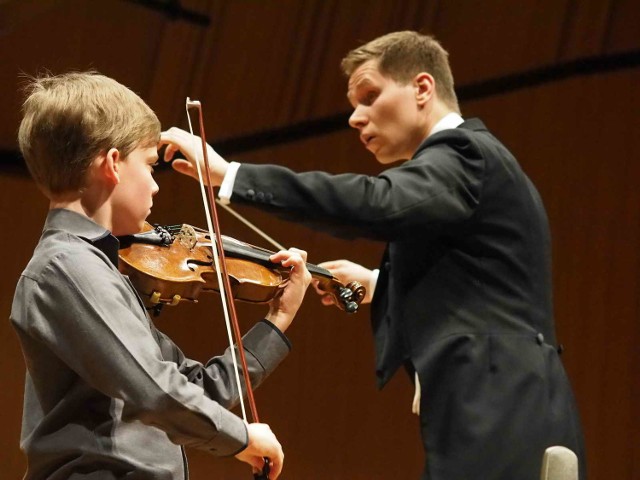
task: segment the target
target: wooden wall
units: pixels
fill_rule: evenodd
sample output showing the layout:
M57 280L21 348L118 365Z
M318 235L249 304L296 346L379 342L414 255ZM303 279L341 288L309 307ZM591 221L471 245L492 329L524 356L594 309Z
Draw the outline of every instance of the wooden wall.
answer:
M572 1L568 0L367 1L309 0L255 1L185 1L181 4L209 15L213 22L206 29L175 21L130 2L70 2L11 2L0 8L0 58L4 59L0 79L5 108L0 116L0 149L15 150L15 133L19 119L18 70L32 73L43 66L56 71L93 66L139 91L166 125L182 124L184 96L202 98L207 114L207 131L212 140L250 138L253 133L347 112L345 82L337 68L341 56L361 41L397 29L416 29L435 34L450 52L456 83L465 96L461 106L465 117L479 116L514 153L538 187L549 213L553 238L554 295L558 335L566 350L563 357L583 416L590 479L640 479L639 432L640 294L640 157L635 146L640 108L640 62L610 64L601 60L625 53L640 55L640 6L633 0ZM381 393L375 389L368 306L353 317L319 305L311 291L290 333L295 348L285 363L256 394L262 420L270 424L284 445L286 458L283 478L336 480L418 478L424 460L416 420L410 413L411 385L401 372ZM1 420L0 453L1 478L19 478L26 464L18 448L24 370L20 349L8 320L14 285L37 240L48 205L28 178L8 168L0 171L0 219L5 229L0 304L6 322L0 323ZM227 152L232 160L283 164L297 170L357 171L373 174L381 169L347 128L258 149ZM156 322L192 357L202 360L224 347L225 333L217 311L216 297L165 312ZM288 245L308 249L312 263L342 256L375 267L383 246L378 243L337 239L248 210L242 212ZM189 180L164 170L157 175L161 189L150 221L202 225L197 191ZM248 478L248 470L238 462L189 451L192 479ZM259 239L225 216L227 234L261 245ZM564 73L525 82L527 71L574 65ZM512 78L502 90L488 94L473 88L483 81ZM243 305L240 309L245 329L264 312L264 308ZM575 67L582 58L596 60L591 71Z

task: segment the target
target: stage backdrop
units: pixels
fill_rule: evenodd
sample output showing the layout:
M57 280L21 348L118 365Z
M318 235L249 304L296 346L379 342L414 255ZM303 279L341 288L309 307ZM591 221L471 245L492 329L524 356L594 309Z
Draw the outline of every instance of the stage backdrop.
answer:
M169 15L153 8L167 2L9 1L0 6L0 86L4 97L0 126L0 222L4 228L0 300L1 390L0 477L19 478L27 466L19 448L24 369L20 348L8 319L15 284L37 241L48 205L29 179L19 159L15 138L20 111L19 74L47 68L56 73L72 69L96 68L135 89L157 111L163 124L185 126L184 100L187 95L203 100L208 136L230 160L284 165L297 170L376 173L381 169L347 127L346 84L337 67L342 55L362 41L398 29L416 29L435 34L449 51L464 117L479 116L513 152L539 189L548 211L552 231L555 310L559 341L566 347L563 356L583 420L591 479L640 479L638 402L640 351L640 188L640 158L637 152L640 70L640 44L637 2L630 0L591 2L556 1L410 1L183 1L181 6L201 16ZM283 479L418 479L424 461L416 418L409 412L413 386L401 371L383 391L376 391L368 306L353 316L321 305L311 290L290 332L294 351L256 395L262 421L270 424L286 450ZM225 347L226 337L218 297L209 295L196 304L167 309L155 322L192 357L203 361ZM310 263L344 257L375 268L384 246L364 239L342 240L247 209L240 210L285 245L308 249ZM196 183L165 169L156 174L160 187L150 222L204 224ZM233 459L220 459L188 450L190 472L194 480L251 478L248 468ZM224 234L267 246L233 219L222 216ZM265 306L239 306L243 331L262 316Z

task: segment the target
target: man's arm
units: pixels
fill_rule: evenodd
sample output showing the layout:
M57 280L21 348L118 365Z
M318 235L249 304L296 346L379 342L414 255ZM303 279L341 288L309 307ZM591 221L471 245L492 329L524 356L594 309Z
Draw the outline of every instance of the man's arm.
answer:
M266 210L287 220L300 222L317 229L346 238L362 237L387 241L414 237L417 232L438 231L466 220L471 216L479 202L485 165L484 160L468 134L460 129L453 129L440 134L433 144L417 154L415 158L397 167L391 168L376 176L353 174L332 175L324 172L310 172L296 173L282 166L244 164L237 169L232 200ZM188 133L176 128L162 133L161 144L167 144L166 160L171 159L177 150L181 150L188 159L174 162L174 168L182 173L197 177L195 166L201 156L193 147L196 143ZM229 168L229 164L209 147L213 183L219 186Z

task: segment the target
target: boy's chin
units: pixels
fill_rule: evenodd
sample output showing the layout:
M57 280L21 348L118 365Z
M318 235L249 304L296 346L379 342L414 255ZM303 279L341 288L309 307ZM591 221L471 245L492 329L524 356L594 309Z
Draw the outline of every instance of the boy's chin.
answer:
M127 225L122 225L114 226L112 233L115 236L123 236L136 234L142 232L145 224L145 220L143 219L136 224L132 223Z

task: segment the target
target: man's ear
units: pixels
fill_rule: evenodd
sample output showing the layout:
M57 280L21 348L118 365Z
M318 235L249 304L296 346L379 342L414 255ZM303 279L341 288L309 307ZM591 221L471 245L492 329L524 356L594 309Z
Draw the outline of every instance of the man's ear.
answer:
M108 183L116 186L120 181L121 166L122 158L118 149L114 148L110 148L105 154L101 154L100 156L98 169L103 179Z
M429 74L425 72L421 72L414 77L413 84L415 89L416 95L416 100L419 106L423 107L434 95L436 90L435 81L433 77Z

